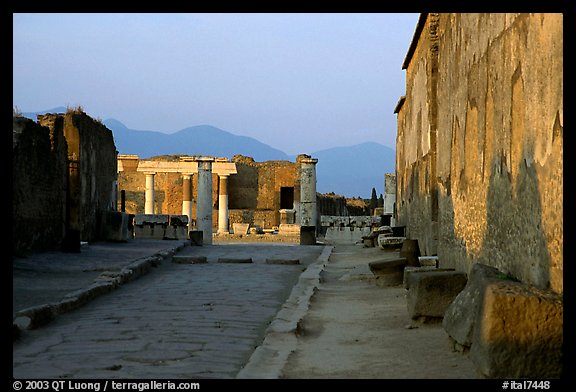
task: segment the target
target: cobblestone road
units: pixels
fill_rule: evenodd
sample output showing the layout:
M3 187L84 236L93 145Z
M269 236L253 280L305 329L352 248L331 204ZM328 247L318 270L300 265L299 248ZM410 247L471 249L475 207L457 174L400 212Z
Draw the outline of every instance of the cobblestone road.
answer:
M45 327L31 331L13 346L13 376L20 379L39 378L123 378L160 379L233 378L263 339L264 330L283 304L305 266L315 261L324 248L320 246L309 246L250 244L185 247L177 255L207 256L207 264L178 264L167 261L150 273L94 300L76 311L63 315ZM300 258L301 265L266 265L266 258ZM219 263L219 257L252 258L254 263L247 264Z

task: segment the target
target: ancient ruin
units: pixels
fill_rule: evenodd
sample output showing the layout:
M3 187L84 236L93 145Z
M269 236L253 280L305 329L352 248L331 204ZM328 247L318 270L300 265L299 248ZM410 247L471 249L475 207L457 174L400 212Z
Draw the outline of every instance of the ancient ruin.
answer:
M136 216L141 214L166 216L160 225L167 228L169 216L188 216L188 231L203 231L203 243L211 243L213 236L225 238L229 240L254 233L277 233L288 241L295 241L304 244L315 244L317 237L343 238L353 242L361 237L359 233L369 231L371 226L371 217L360 218L367 210L349 205L343 197L321 195L316 192L316 159L303 154L297 157L296 162L282 161L255 162L253 158L237 155L230 160L224 158L180 156L160 156L144 159L134 155L118 155L118 191L120 195L118 209ZM349 234L357 227L354 237ZM153 220L148 220L146 225L151 225Z
M13 116L13 254L25 254L29 252L57 249L79 251L81 241L91 241L99 239L121 239L122 233L111 228L126 227L126 217L116 214L115 207L116 193L116 152L112 132L99 122L86 115L82 110L72 109L63 114L49 114L38 116L38 122L19 116Z
M406 237L417 241L422 255L437 255L440 267L455 268L454 272L443 272L436 276L434 287L446 286L446 277L451 274L457 280L480 264L500 271L494 279L482 278L480 273L472 274L467 282L477 290L463 290L444 321L448 334L470 353L480 372L489 377L556 377L561 373L563 265L563 14L422 14L402 67L406 72L406 95L401 97L394 111L398 116L396 156L397 188L396 212L397 224L406 226ZM465 324L475 339L462 340L454 326ZM466 298L486 299L477 307L470 306ZM425 275L413 274L414 285ZM532 315L525 315L528 306Z

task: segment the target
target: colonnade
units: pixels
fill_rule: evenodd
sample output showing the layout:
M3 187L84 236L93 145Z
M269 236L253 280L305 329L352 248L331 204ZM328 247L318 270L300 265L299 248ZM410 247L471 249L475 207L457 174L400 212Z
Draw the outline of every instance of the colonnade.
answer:
M212 244L212 173L217 174L219 178L218 213L218 233L229 233L228 188L228 180L230 175L237 174L236 165L224 158L202 157L182 157L176 162L140 160L135 155L129 156L119 156L118 163L118 171L125 170L143 172L146 178L145 199L145 214L154 214L154 179L156 173L176 172L181 173L183 182L182 189L182 215L188 216L189 228L191 228L193 199L193 175L197 173L196 228L203 232L203 243ZM318 159L308 158L298 159L300 166L300 201L299 205L300 225L314 232L317 218L316 205L316 173L315 166Z

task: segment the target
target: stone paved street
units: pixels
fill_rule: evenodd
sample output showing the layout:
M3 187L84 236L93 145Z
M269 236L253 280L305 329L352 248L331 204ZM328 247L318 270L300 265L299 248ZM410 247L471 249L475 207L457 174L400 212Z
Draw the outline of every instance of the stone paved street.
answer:
M289 295L291 289L306 266L316 260L323 250L323 246L307 246L256 244L221 245L185 247L176 255L206 256L208 262L204 264L178 264L166 261L146 275L94 300L81 308L63 315L40 329L28 331L13 347L13 376L20 379L37 378L126 378L157 379L234 378L264 337L264 331ZM300 259L301 265L266 265L266 258ZM253 258L253 263L219 263L218 258Z

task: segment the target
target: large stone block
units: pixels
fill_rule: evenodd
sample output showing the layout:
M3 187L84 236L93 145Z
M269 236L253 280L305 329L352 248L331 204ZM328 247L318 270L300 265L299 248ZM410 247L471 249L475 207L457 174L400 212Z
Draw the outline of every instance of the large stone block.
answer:
M470 353L470 358L480 373L489 378L558 378L562 375L563 319L563 302L561 296L519 282L508 280L500 280L486 285L480 312L475 325Z
M300 245L315 245L316 243L316 227L314 226L301 226L300 229Z
M408 312L411 318L415 320L421 318L426 320L443 318L446 310L455 298L465 287L467 280L467 276L465 272L449 271L430 271L410 274L408 284L410 288L407 294L407 302Z
M396 258L398 259L384 260L380 260L369 262L368 265L371 271L377 278L376 282L378 286L388 287L391 286L396 286L402 284L403 272L406 265L406 258Z
M165 233L165 225L143 224L145 225L135 225L134 230L135 238L140 239L157 239L161 240L164 239Z
M169 225L174 226L180 226L187 227L189 222L188 217L187 215L170 215L169 218Z
M137 225L154 224L169 225L169 215L165 214L136 214L134 218L134 224Z
M102 211L100 215L101 219L101 232L100 236L103 240L123 242L127 241L130 237L129 226L129 216L127 213L116 211Z
M473 332L475 320L479 317L478 315L485 289L489 283L498 281L498 276L504 275L498 269L479 263L475 263L471 269L468 281L465 288L461 291L447 309L444 316L443 323L443 327L449 336L458 344L466 348L470 347L472 343Z
M234 234L240 234L244 235L248 234L250 225L247 223L233 223L233 230Z
M425 266L419 267L407 266L404 268L403 281L404 288L409 289L410 287L409 283L410 279L410 275L414 273L427 272L435 272L450 271L454 271L454 268L437 268L433 266Z

